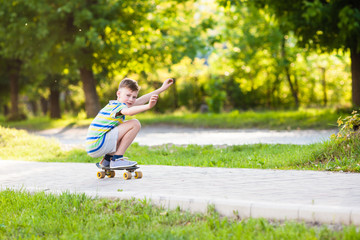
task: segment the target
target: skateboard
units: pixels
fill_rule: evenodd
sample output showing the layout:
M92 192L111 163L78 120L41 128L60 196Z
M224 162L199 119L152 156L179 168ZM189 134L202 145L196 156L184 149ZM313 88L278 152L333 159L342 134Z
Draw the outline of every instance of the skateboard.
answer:
M116 177L115 176L115 170L125 170L125 172L123 174L123 178L126 180L128 180L132 178L133 175L135 179L139 179L142 178L143 175L141 171L134 171L140 168L137 165L129 167L120 167L118 168L102 167L98 164L100 163L96 163L96 165L98 168L104 170L102 171L98 171L97 173L97 177L100 179L105 178L103 177L107 176L110 178Z

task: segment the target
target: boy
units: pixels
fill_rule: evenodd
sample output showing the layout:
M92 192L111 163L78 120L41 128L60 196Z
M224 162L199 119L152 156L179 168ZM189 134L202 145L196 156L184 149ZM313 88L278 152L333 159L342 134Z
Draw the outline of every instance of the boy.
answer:
M158 95L170 87L173 83L173 79L166 79L160 88L139 98L137 96L140 89L136 81L128 78L126 78L120 82L117 93L117 100L111 100L98 114L92 122L89 127L86 140L86 152L92 157L97 157L104 156L100 163L101 167L108 167L112 168L121 167L128 167L136 165L138 162L130 161L123 155L133 141L141 128L140 122L136 119L125 121L125 116L127 115L131 116L148 110L152 108L156 105L158 99Z

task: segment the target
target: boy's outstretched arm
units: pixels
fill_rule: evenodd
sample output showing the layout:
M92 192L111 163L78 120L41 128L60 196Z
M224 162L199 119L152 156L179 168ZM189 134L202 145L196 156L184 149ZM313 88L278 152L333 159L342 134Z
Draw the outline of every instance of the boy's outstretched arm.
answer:
M142 105L148 103L152 95L158 95L169 88L174 82L174 80L170 78L166 80L165 80L161 87L157 89L150 93L144 95L135 100L134 106Z
M125 108L121 110L121 111L116 114L116 116L121 115L126 115L130 116L135 115L142 112L146 111L152 108L156 105L158 99L158 95L155 94L150 97L149 102L148 104L135 106L129 108Z

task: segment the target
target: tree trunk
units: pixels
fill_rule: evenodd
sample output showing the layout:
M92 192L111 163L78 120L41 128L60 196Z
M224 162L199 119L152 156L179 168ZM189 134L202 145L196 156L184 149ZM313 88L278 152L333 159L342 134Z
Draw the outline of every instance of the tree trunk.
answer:
M92 118L96 116L100 109L100 105L98 97L96 90L96 85L94 77L92 70L84 67L80 68L80 74L81 80L83 84L83 89L85 96L85 107L86 113L88 118Z
M271 91L271 107L275 108L279 105L280 101L280 94L281 86L280 88L281 80L279 75L280 74L276 72L275 75L275 80L272 86ZM275 92L277 92L276 96L275 93Z
M70 91L68 88L65 92L64 104L64 108L66 112L73 112L71 113L75 112L75 108L73 100L72 100L70 95L71 95Z
M11 108L10 113L12 116L16 116L19 114L18 103L18 96L19 90L18 81L18 77L17 73L10 73L10 85L11 103Z
M281 54L284 64L285 62L284 67L286 78L288 81L290 88L291 92L295 102L296 108L299 108L299 105L298 92L291 80L290 67L288 66L291 66L287 63L288 61L286 57L285 44L285 38L282 39L281 50ZM296 85L297 85L296 81L295 84Z
M31 111L32 111L34 116L37 116L38 110L38 108L37 101L36 101L32 99L32 100L29 101L29 103L31 107Z
M42 97L40 99L41 110L44 116L45 115L46 115L48 111L48 100L46 98Z
M327 106L327 95L326 80L326 70L325 68L321 68L322 74L322 80L323 92L323 96L324 106Z
M3 110L4 116L7 116L9 113L9 109L7 105L5 105L7 104L3 105Z
M19 99L19 80L21 65L21 61L19 60L15 60L13 61L9 61L10 63L9 75L10 83L11 106L10 113L10 118L14 120L18 119L20 115L18 106L19 102L18 97Z
M53 119L61 118L60 99L60 95L59 84L60 78L59 78L56 77L51 79L52 81L50 85L50 117Z
M175 110L176 109L179 107L178 102L178 96L177 91L176 78L173 78L173 82L174 80L172 88L173 92L174 100L173 106Z
M288 81L292 95L294 99L296 108L300 107L299 106L299 101L297 91L296 91L294 86L291 80L290 70L288 66L286 66L285 69L286 77Z
M351 62L352 82L352 102L354 107L359 107L360 105L360 52L356 51L356 48L351 48Z

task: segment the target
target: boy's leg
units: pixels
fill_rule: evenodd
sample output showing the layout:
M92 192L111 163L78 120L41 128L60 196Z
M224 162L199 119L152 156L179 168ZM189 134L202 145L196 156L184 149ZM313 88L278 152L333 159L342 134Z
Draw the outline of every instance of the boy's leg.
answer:
M104 167L108 167L110 166L110 162L112 157L112 155L106 154L99 163L100 165L100 166Z
M116 152L112 153L114 155L112 159L113 161L110 162L110 167L112 168L128 166L133 166L137 164L136 162L130 161L127 160L123 158L124 153L131 144L140 130L141 126L139 121L135 119L133 119L125 122L118 126L118 137L117 148Z
M114 155L124 155L124 154L127 149L131 144L137 135L141 128L141 126L140 122L136 119L132 119L123 123L118 126L118 136L117 149Z
M101 167L119 167L122 165L126 165L130 166L138 164L136 162L128 161L123 161L122 163L118 163L114 164L113 159L114 161L117 159L124 160L123 157L124 154L127 149L131 144L140 130L141 129L141 125L139 121L137 119L133 119L125 122L117 126L117 139L116 151L111 153L107 153L99 163ZM120 166L115 166L118 165Z

